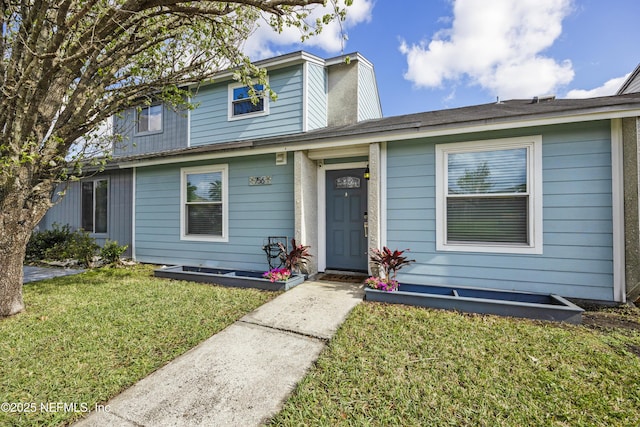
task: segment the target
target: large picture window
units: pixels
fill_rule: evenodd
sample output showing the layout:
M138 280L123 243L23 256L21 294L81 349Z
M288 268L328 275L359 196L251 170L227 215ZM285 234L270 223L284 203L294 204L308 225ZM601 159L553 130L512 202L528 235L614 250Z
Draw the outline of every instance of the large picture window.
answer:
M154 105L143 107L139 110L138 114L137 129L137 133L159 132L162 131L162 118L163 108L162 104L157 104L159 105Z
M227 165L222 165L207 167L186 168L182 170L181 190L182 206L182 238L188 240L200 240L227 241Z
M104 179L90 181L83 181L81 184L82 228L86 231L92 233L107 233L108 213L108 180Z
M250 87L239 84L231 84L229 87L229 98L230 102L229 107L229 119L231 120L264 115L268 114L268 101L265 95L265 86L261 84L257 84L253 86L257 99L255 102L251 99Z
M477 251L484 252L542 253L541 162L541 137L529 137L504 140L498 140L436 145L437 169L436 209L437 223L437 246L439 250Z

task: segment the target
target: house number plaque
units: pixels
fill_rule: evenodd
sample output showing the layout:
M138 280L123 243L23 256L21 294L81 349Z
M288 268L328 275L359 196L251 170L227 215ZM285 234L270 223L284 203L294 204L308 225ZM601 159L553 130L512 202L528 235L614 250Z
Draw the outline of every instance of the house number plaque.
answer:
M360 188L360 178L351 176L344 176L346 177L341 177L336 179L335 182L335 188L340 189Z
M263 185L271 185L272 181L272 176L251 176L253 177L249 177L249 184L250 186Z

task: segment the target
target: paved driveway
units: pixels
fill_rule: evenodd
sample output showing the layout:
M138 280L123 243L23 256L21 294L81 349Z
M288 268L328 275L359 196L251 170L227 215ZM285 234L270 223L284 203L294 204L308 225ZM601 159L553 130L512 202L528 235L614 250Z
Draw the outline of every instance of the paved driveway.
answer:
M23 269L24 276L23 283L28 283L36 281L48 279L56 277L78 274L86 270L81 269L74 269L56 268L42 267L28 266L24 266Z

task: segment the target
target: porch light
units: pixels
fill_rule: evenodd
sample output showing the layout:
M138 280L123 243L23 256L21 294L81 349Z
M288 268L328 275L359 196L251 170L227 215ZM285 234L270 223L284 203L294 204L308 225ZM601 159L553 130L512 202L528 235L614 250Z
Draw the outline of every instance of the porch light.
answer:
M369 166L368 163L365 169L363 177L367 180L371 179L370 178L370 173Z

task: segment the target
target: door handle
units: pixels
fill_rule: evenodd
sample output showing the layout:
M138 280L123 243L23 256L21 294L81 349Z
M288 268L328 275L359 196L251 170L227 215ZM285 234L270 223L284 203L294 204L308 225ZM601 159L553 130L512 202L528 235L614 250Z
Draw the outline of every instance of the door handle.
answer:
M363 218L364 236L366 238L368 238L368 213L366 212L364 212Z

